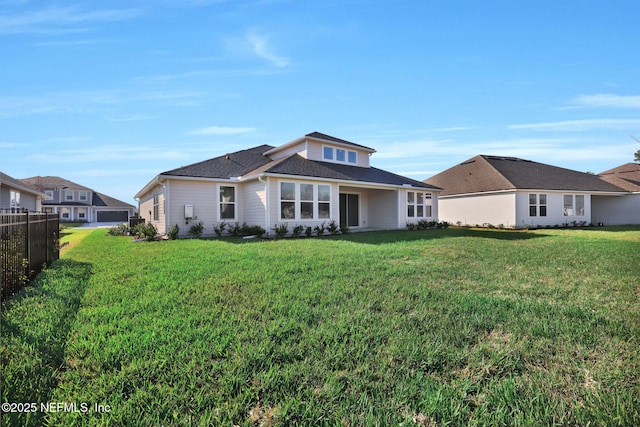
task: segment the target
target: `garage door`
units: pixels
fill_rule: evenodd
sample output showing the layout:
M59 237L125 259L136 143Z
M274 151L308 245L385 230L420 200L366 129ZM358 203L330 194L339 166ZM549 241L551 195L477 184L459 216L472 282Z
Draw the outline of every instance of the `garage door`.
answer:
M128 222L128 211L97 211L97 222Z

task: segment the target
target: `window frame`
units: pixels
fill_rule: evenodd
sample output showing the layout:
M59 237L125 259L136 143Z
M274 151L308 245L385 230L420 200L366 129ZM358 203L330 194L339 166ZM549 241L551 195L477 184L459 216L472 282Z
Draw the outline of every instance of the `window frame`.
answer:
M152 207L153 211L151 221L159 221L159 193L155 192L154 191L153 198L153 203Z
M326 145L322 145L322 156L323 160L337 163L346 164L357 164L358 155L357 151L348 149L349 148L343 148Z
M433 218L433 193L426 191L419 191L411 190L406 192L406 210L407 218L412 219L422 219Z
M546 193L528 193L529 207L529 217L546 217L548 211L547 206L547 202L548 198ZM532 204L532 195L534 199ZM542 201L544 197L544 202Z
M73 201L75 200L74 196L74 192L73 191L65 190L64 195L64 201Z
M331 219L332 193L332 186L329 184L304 181L296 181L280 180L278 187L278 198L279 202L278 209L278 217L280 221L297 221L304 222L317 221ZM293 185L293 198L283 198L283 184ZM311 197L303 198L303 186L311 186L312 192ZM292 216L282 216L291 211L290 205L293 207ZM325 194L329 200L320 200L325 198ZM288 209L283 209L286 203ZM309 211L309 205L311 205L311 211Z
M236 185L222 185L222 184L218 186L218 217L220 221L237 221L237 216L238 208L237 210L238 198L238 193ZM233 201L229 202L229 201L226 202L222 200L223 195L222 188L233 188ZM223 205L229 205L233 207L233 218L227 218L223 217Z
M21 195L20 191L14 190L10 190L10 208L20 208L20 203Z
M86 191L79 191L78 194L78 200L81 201L88 201L88 192ZM83 197L84 194L84 199Z
M586 199L584 194L563 194L563 217L584 217L586 213ZM567 200L571 201L570 213L567 212Z

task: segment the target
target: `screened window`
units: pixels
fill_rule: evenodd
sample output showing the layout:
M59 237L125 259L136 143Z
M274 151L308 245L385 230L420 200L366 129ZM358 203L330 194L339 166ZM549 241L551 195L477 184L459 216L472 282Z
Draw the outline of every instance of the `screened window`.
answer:
M88 195L86 191L83 191L79 192L79 200L82 201L87 201L88 197Z
M65 191L65 200L68 201L73 201L74 199L73 192L71 191Z
M318 217L322 219L330 218L330 209L331 191L331 187L328 185L318 185Z
M544 217L548 216L547 215L547 195L545 194L540 194L539 197L539 216Z
M49 199L53 199L53 194L55 193L51 190L45 190L45 193Z
M576 215L579 216L583 216L585 215L584 208L584 203L585 205L584 199L584 195L576 195L575 198L575 207Z
M300 184L300 199L301 219L314 219L314 186L311 184Z
M154 193L153 198L153 213L152 220L157 221L159 218L159 195L156 193Z
M232 220L235 219L236 203L235 191L235 187L231 186L220 186L220 219L228 219Z

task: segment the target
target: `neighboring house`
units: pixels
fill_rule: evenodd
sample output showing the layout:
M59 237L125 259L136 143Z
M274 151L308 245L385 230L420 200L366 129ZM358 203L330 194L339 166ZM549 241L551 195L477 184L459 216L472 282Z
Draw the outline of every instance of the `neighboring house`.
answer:
M369 166L369 161L374 149L323 134L314 132L277 147L264 145L232 153L161 173L155 177L136 194L141 217L155 225L162 234L173 224L180 226L180 235L185 235L194 222L203 221L206 235L213 235L213 226L225 222L260 226L269 232L278 224L286 223L291 231L295 225L313 226L334 221L338 224L355 229L391 229L404 228L408 222L416 222L422 219L438 220L438 193L440 188Z
M636 224L640 224L640 164L636 163L628 163L618 167L602 172L598 174L602 179L623 189L631 193L625 197L616 198L595 196L592 198L594 222L600 222L611 225Z
M54 176L38 176L20 180L46 194L48 198L42 202L42 210L45 212L58 213L61 221L68 222L126 222L135 212L135 206L113 198L68 180Z
M38 212L42 210L42 200L47 197L44 193L39 191L35 188L17 179L11 177L0 171L0 210L17 212L25 209L34 212Z
M599 176L513 157L478 155L428 179L424 183L444 188L439 198L439 219L456 224L467 225L490 225L515 228L596 223L613 224L624 216L613 213L617 204L624 206L631 192L603 179ZM624 218L630 223L640 223L637 209Z

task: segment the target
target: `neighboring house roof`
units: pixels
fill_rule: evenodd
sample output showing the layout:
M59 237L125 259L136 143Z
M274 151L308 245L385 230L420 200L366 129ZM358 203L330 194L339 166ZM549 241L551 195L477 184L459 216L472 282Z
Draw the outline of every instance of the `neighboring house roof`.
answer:
M487 192L518 189L601 192L625 192L624 189L603 180L599 176L514 157L479 155L423 181L445 189L441 196Z
M602 179L612 184L631 192L640 192L640 163L627 163L615 168L602 172L598 174Z
M54 176L37 176L20 180L44 191L44 190L57 188L72 191L87 191L92 192L92 200L90 206L105 207L117 207L131 209L135 209L135 206L98 192L92 189L60 177ZM42 205L73 206L89 206L89 203L82 203L78 201L64 201L56 202L44 200Z
M161 173L160 175L178 176L225 179L242 176L272 161L268 157L264 156L265 151L275 148L269 145L262 145L254 148L239 151L178 168Z
M94 191L89 188L76 183L57 176L37 176L23 179L20 180L42 191L57 188L72 191Z
M32 194L42 198L47 198L46 194L36 188L28 183L23 182L22 180L16 179L0 171L0 184L15 188L22 191L28 192Z

